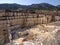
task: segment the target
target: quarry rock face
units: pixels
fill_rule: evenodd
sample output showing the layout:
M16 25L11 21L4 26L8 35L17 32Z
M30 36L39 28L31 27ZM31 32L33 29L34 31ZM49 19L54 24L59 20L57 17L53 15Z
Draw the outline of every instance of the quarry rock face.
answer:
M18 30L18 27L23 28L23 27L29 27L34 25L37 25L37 24L46 24L51 22L58 21L60 20L60 11L57 12L57 11L44 11L44 10L36 10L36 11L33 11L31 10L30 12L29 10L21 10L21 11L18 9L18 10L0 10L0 16L1 18L0 19L1 21L0 21L0 32L2 33L0 35L1 36L0 39L3 38L2 40L5 40L3 42L9 42L9 35L8 34L10 33L8 31L9 29L7 28L11 27L10 30L14 30L15 31L15 30ZM25 32L20 33L20 35L18 36L18 34L16 34L13 36L15 40L15 38L18 38L19 39L22 36L22 37L26 37L26 35L28 35L28 33L31 33L34 32L35 35L38 32L39 33L39 31L35 31L35 30L41 30L41 32L46 32L49 31L52 32L53 30L56 30L52 28L49 28L47 27L46 28L43 26L42 27L36 26L36 27L39 27L38 29L34 28L34 29L31 29L31 30L34 30L34 31L31 31L31 32L30 31L27 33ZM7 25L10 25L10 26L7 26ZM30 29L27 29L27 30L30 30ZM19 26L17 26L18 24ZM16 27L15 27L16 24ZM34 13L34 12L36 12ZM22 29L21 29L22 30ZM25 29L24 29L25 30ZM5 30L5 31L4 31ZM12 32L12 31L11 31ZM17 31L16 31L17 32ZM2 35L2 36L1 35ZM20 37L19 36L20 36ZM58 36L59 37L59 36ZM57 38L57 37L56 37ZM1 41L0 42L1 42Z

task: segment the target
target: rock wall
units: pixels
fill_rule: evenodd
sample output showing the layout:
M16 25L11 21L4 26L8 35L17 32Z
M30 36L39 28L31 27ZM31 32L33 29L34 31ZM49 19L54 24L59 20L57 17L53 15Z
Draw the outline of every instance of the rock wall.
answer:
M38 12L40 13L26 13L28 12L24 13L18 11L17 13L17 11L13 11L9 12L8 10L8 12L4 11L0 11L0 30L2 31L0 31L2 34L1 35L3 36L1 36L3 39L4 40L6 39L7 40L8 39L8 35L7 34L8 34L7 29L8 31L7 27L8 28L7 24L8 24L7 20L9 20L9 25L11 26L16 25L20 25L22 27L26 27L27 25L27 27L38 24L45 24L50 23L53 17L52 17L53 13L54 12L51 12L52 14L48 14L49 12L42 13ZM59 20L60 18L60 16L57 16L57 19L55 15L54 14L55 19L54 17L55 20ZM6 36L4 36L4 33L6 32ZM3 31L4 29L5 31L5 32ZM0 39L1 39L1 38L0 37ZM4 42L4 41L3 41L3 42Z

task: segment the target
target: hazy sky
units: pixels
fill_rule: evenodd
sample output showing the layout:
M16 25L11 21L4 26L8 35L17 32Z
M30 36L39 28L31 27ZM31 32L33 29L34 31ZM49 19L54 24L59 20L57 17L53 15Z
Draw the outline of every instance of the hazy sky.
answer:
M0 0L0 3L16 3L24 5L29 5L39 3L48 3L54 5L60 5L60 0Z

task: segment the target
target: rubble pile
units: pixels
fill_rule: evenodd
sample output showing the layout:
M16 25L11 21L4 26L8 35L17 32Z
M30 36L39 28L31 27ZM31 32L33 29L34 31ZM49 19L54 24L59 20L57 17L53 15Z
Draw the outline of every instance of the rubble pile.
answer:
M40 26L42 25L36 25L38 26L34 26L33 28L26 29L26 30L22 32L18 32L18 34L19 38L14 40L13 39L13 44L11 45L60 45L60 31L57 27L56 25L56 27L54 26L50 27L52 26L45 26L47 25L43 26L44 25ZM47 28L48 28L48 29L47 30ZM51 31L50 32L50 30L51 30Z
M59 33L60 35L60 30L56 28L58 27L56 26L57 27L54 26L50 27L49 25L48 30L47 32L47 28L43 26L41 30L40 27L42 27L38 25L38 27L33 28L29 30L28 29L29 35L25 38L23 40L23 45L26 44L27 45L31 45L29 44L34 45L60 45L60 36ZM44 28L43 29L43 27L44 27ZM52 31L49 31L50 30Z
M27 36L23 41L23 44L30 45L30 43L36 45L58 45L58 43L55 37L48 32L42 33L38 31L40 33L33 34L35 35L31 34L28 38ZM27 43L30 42L29 44Z

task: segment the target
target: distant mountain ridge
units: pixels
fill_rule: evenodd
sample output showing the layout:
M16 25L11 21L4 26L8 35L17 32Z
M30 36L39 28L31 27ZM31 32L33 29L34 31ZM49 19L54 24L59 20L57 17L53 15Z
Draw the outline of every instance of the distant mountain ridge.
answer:
M35 4L29 5L22 5L14 3L12 4L0 4L0 10L7 9L21 9L19 8L24 9L35 9L48 10L60 10L60 5L56 6L46 3Z
M60 8L60 5L58 5L56 6Z
M24 7L22 6L24 5L14 4L0 4L0 9L16 9Z
M56 9L57 7L47 3L42 3L38 4L35 4L31 5L31 7L41 9Z

